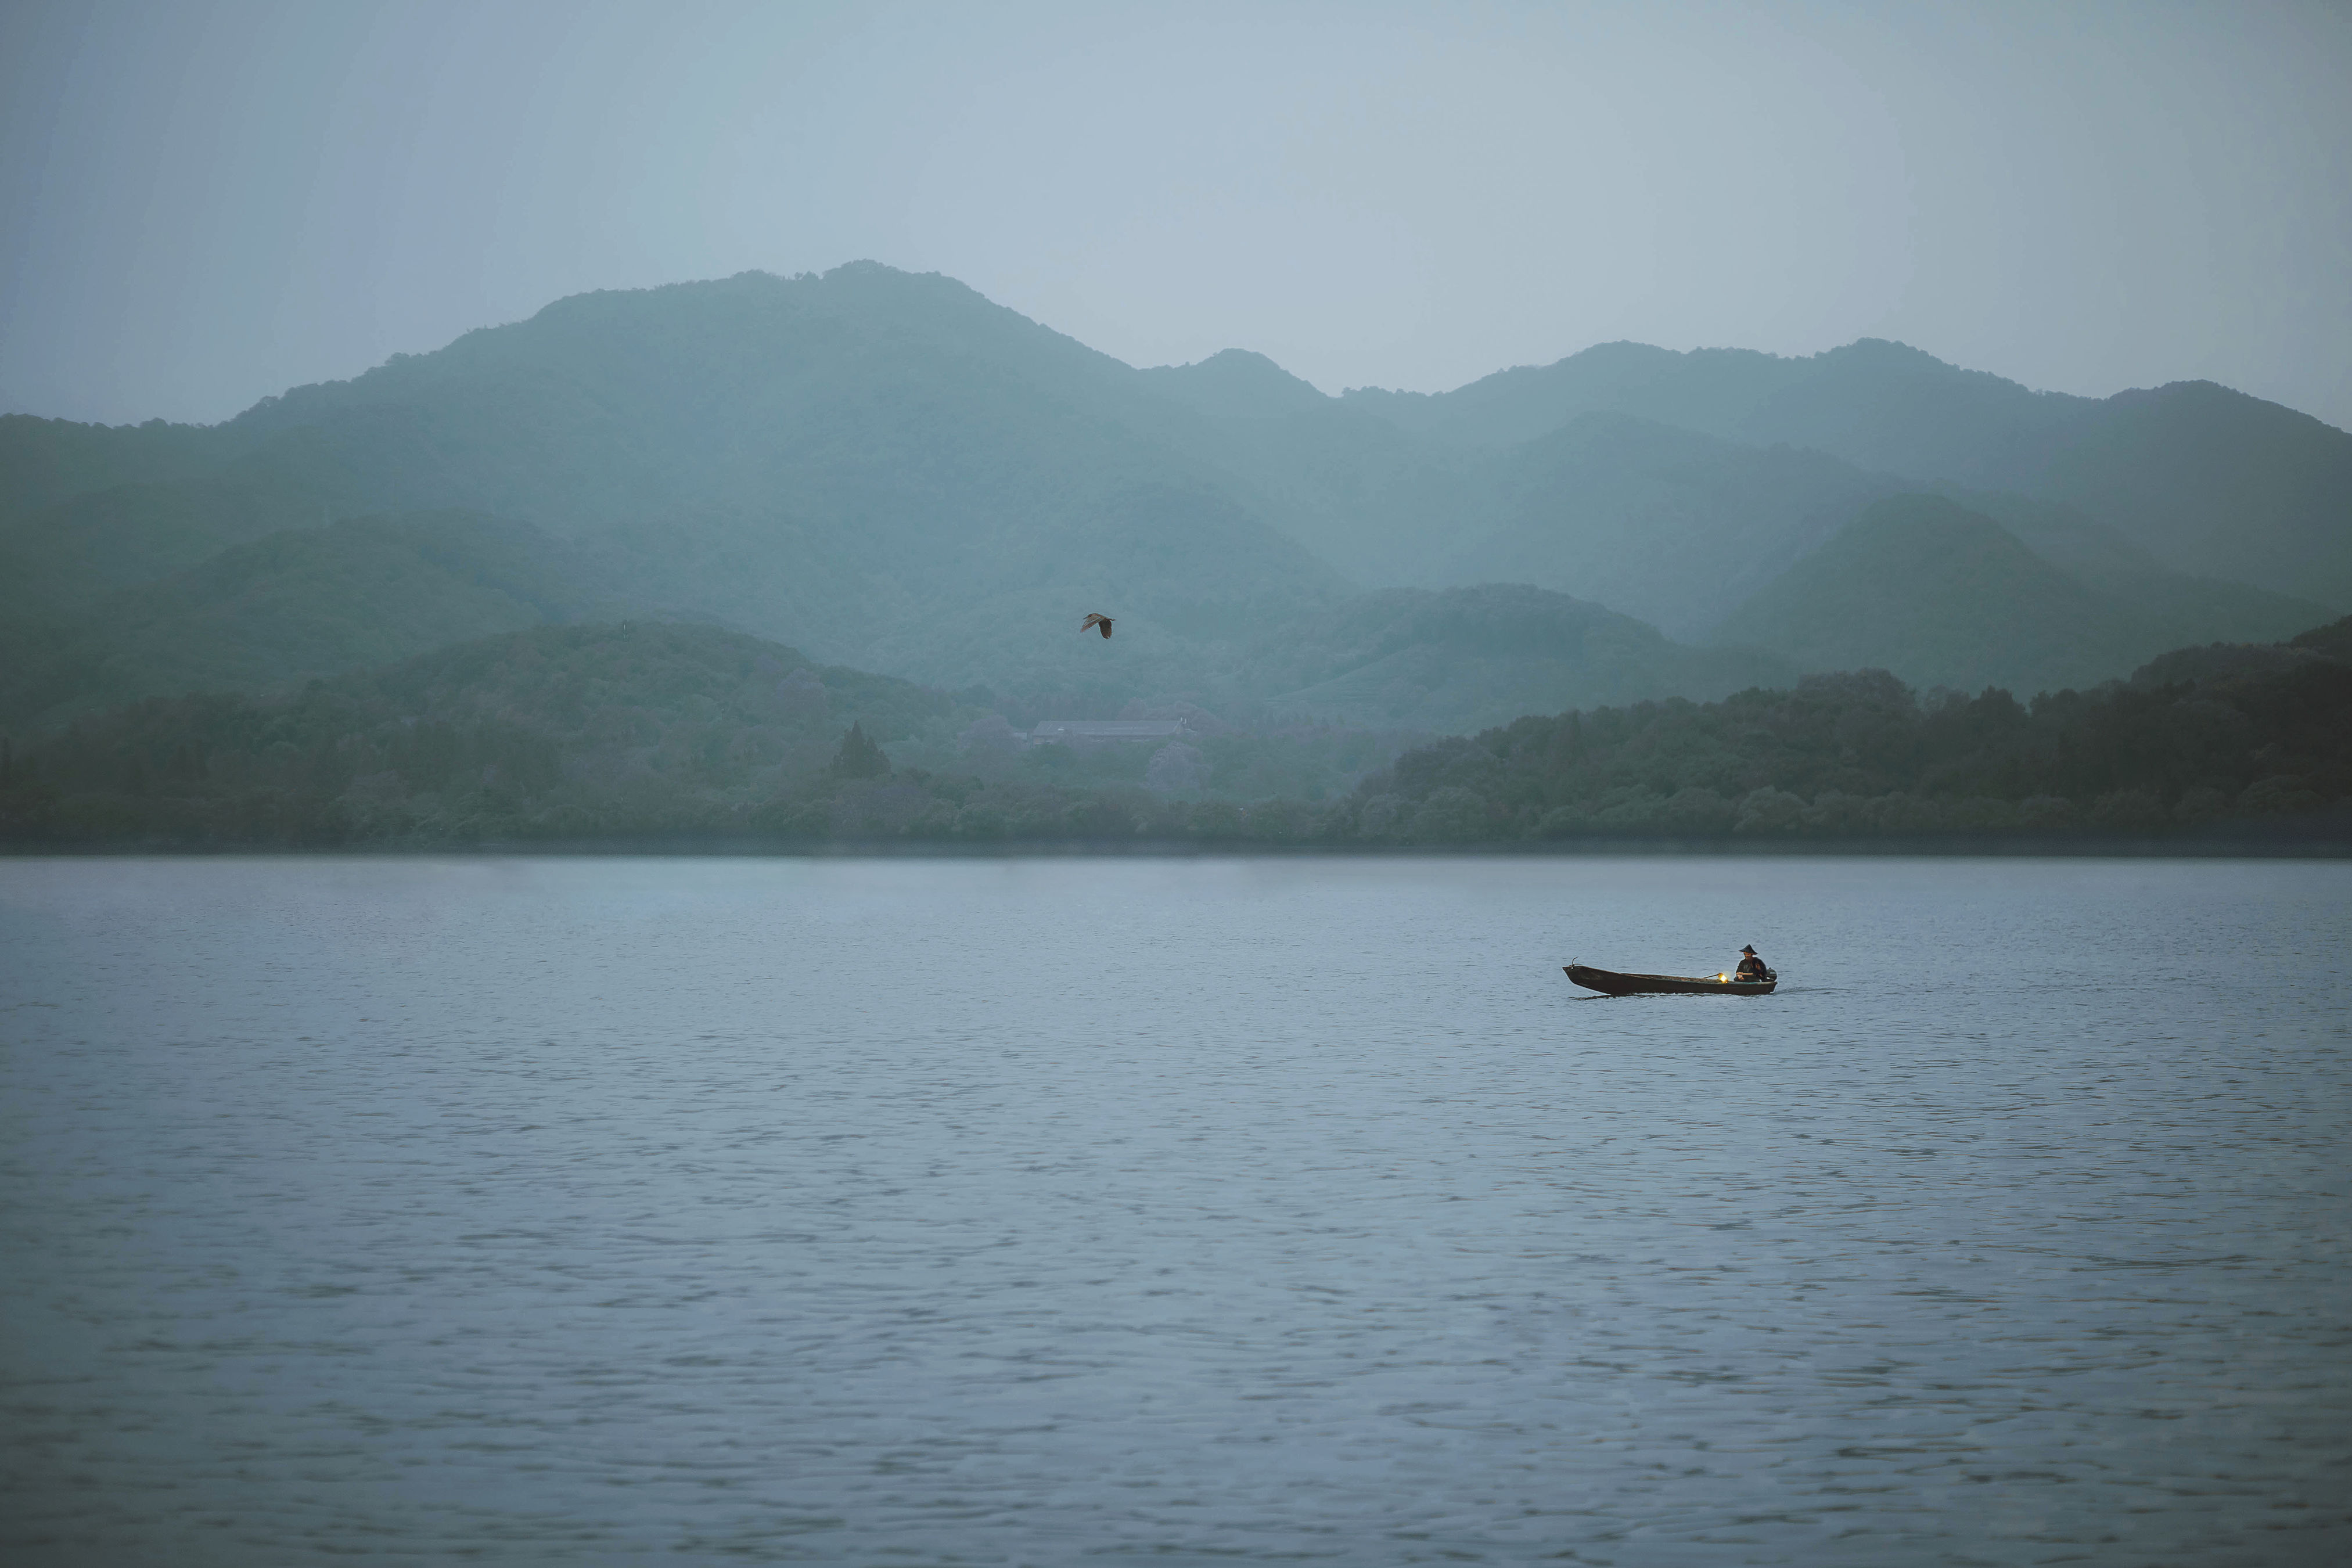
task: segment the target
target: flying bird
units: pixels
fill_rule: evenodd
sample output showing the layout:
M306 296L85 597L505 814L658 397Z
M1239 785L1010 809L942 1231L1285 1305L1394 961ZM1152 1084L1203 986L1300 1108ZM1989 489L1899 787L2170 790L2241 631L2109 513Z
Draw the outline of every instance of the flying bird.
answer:
M1097 613L1089 613L1080 626L1081 632L1098 627L1101 637L1107 640L1111 637L1113 622L1111 617Z

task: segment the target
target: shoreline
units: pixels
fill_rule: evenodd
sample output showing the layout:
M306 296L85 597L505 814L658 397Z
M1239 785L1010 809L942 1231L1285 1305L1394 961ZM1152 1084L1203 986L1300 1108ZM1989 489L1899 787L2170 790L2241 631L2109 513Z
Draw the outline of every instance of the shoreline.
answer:
M2252 833L2195 838L2158 838L2087 836L1897 837L1841 839L1589 838L1434 845L1348 845L1286 844L1246 839L1044 839L982 843L895 839L814 841L751 837L651 836L561 840L498 840L442 844L258 845L170 843L0 844L0 860L146 858L677 858L938 859L1329 858L1867 858L2352 859L2352 837L2309 837Z

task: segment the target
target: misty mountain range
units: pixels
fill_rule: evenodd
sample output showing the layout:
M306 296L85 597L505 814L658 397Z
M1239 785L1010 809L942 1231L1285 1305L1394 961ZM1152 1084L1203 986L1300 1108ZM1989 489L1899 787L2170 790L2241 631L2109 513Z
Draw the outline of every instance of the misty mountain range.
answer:
M2087 688L2186 644L2279 641L2352 608L2352 436L2280 406L2201 382L2091 399L2044 394L1870 340L1805 359L1613 344L1435 395L1359 390L1332 398L1249 352L1139 371L943 279L859 262L820 276L762 276L577 297L344 382L296 389L214 427L0 420L0 727L31 731L131 698L195 689L258 691L538 625L635 619L697 621L789 643L819 662L906 678L1024 719L1185 701L1243 718L1310 717L1370 728L1461 731L1574 707L1676 695L1706 700L1814 670L1880 667L1919 687ZM1097 608L1118 617L1115 640L1076 637L1077 617Z

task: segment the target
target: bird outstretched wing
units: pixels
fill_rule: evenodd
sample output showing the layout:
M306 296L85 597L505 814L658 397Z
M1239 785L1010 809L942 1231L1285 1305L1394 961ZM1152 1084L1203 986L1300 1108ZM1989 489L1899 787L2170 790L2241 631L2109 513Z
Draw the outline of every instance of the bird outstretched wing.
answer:
M1112 635L1112 618L1097 613L1089 613L1080 626L1081 632L1090 629L1098 629L1102 638L1108 639Z

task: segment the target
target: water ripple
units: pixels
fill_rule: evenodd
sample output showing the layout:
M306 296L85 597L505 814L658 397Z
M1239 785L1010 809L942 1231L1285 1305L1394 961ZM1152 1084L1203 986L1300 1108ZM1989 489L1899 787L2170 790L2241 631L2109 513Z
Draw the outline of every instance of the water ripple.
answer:
M851 1563L2331 1563L2352 1559L2352 1071L2341 955L2352 942L2352 869L2331 865L1737 860L887 862L371 860L0 862L0 1546L10 1564L722 1561ZM1790 980L1773 998L1580 998L1558 973L1564 955L1710 973L1751 939Z

